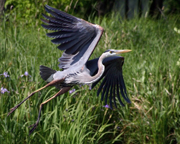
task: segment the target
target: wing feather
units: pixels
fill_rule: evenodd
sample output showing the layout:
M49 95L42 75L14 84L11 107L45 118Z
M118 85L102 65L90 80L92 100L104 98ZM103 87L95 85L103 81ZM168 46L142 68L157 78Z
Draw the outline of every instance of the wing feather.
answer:
M50 23L58 25L65 27L69 27L71 25L68 23L64 23L64 21L59 20L61 19L50 17L44 14L42 14L45 19L49 20L49 24Z
M117 93L117 97L121 105L124 106L124 105L120 97L119 88L119 83L117 81L117 88L116 86Z
M97 92L97 95L98 97L104 85L107 80L106 77L105 77L102 82ZM93 89L96 84L94 83L93 82L92 89ZM101 100L103 100L102 97ZM99 80L98 81L99 83Z
M124 105L120 97L120 95L122 96L125 101L129 103L131 102L128 97L127 94L125 84L123 78L122 72L122 68L124 60L124 58L119 56L116 56L112 57L105 58L102 63L105 65L105 69L104 74L100 77L98 81L97 81L92 84L92 88L94 88L103 78L103 80L101 83L99 88L98 89L97 94L98 96L101 92L101 100L105 100L105 103L106 105L108 96L109 98L110 107L112 108L112 102L114 103L115 107L117 107L116 102L116 97L121 105L124 106ZM94 75L97 73L98 69L98 68L97 64L93 64L98 62L98 58L87 62L86 67L90 70L92 75ZM92 63L91 61L92 61L94 62ZM104 98L105 96L105 99Z
M85 46L85 44L91 39L89 38L81 40L79 40L78 43L77 42L74 46L73 44L73 48L69 49L68 48L65 52L68 54L76 54L79 48L80 51L81 49L81 48Z
M116 98L115 95L116 97L115 91L115 87L116 89L115 84L114 82L112 87L113 89L113 99L115 107L117 108L116 99Z
M41 26L46 29L48 30L59 31L64 31L69 32L73 30L66 28L53 25L46 25L42 24Z
M73 16L61 11L51 7L47 5L44 7L49 10L53 11L57 14L63 18L64 18L70 21L76 21L76 17Z
M58 49L63 50L65 50L71 47L75 44L77 43L76 37L74 36L70 37L57 38L52 40L51 41L56 44L60 44L58 47Z
M53 16L57 18L58 19L63 22L70 23L74 20L70 19L69 21L68 17L66 17L64 16L63 18L63 15L59 13L53 12L51 7L47 7L46 5L45 10Z
M107 104L107 100L110 87L110 83L111 79L107 79L110 81L106 83L107 87L108 88L106 88L102 91L106 91L105 100L105 106Z
M125 100L129 103L130 103L130 101L128 97L127 98L127 93L125 92L126 86L125 88L124 81L121 79L123 79L122 75L119 77L120 85L119 87L121 91L121 94Z
M54 38L65 38L70 37L74 34L73 33L69 33L61 31L57 32L49 33L45 34L49 37Z
M110 90L110 97L109 95L110 107L112 108L113 107L112 104L112 93L113 85L111 85ZM112 82L111 81L111 83L112 83Z
M108 83L105 83L105 85L103 85L103 91L101 97L102 102L104 98L104 94L106 94L106 91L108 87ZM109 81L109 79L108 79L105 81ZM106 101L105 99L105 103L106 105Z
M60 62L59 67L60 68L66 69L73 65L75 69L76 68L76 64L78 61L78 66L83 66L87 61L92 53L98 42L103 32L103 28L97 25L92 24L83 20L56 9L46 5L45 8L46 12L51 14L51 16L46 16L48 15L43 14L43 17L47 20L42 20L45 24L42 25L43 28L50 30L54 30L56 32L48 33L47 32L47 36L53 38L52 43L59 44L60 44L58 47L59 49L64 51L59 61Z
M110 79L109 87L108 92L110 92L109 97L109 101L111 109L112 107L112 84L111 86L112 82L112 79ZM108 94L106 97L106 105L107 103ZM109 91L109 89L110 89L110 90Z

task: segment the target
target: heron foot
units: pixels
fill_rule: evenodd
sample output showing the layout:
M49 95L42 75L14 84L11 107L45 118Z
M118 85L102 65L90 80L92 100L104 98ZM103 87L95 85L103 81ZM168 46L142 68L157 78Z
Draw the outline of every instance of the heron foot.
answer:
M36 128L38 124L38 122L36 122L36 123L28 127L32 129L29 130L29 135L31 135L32 133ZM31 127L32 127L32 128Z
M20 103L14 107L10 109L10 111L7 116L8 116L13 112L23 103L32 96L36 93L36 91L32 93Z
M10 109L10 111L7 116L8 116L17 109L20 105L19 104L14 107Z

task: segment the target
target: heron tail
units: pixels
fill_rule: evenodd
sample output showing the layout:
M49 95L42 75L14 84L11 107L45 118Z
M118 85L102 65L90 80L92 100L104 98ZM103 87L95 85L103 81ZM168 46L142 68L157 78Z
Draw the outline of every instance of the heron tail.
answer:
M40 67L40 74L42 79L46 81L47 81L47 79L51 77L55 72L56 74L56 71L52 69L42 65ZM48 82L49 82L49 81L48 80Z

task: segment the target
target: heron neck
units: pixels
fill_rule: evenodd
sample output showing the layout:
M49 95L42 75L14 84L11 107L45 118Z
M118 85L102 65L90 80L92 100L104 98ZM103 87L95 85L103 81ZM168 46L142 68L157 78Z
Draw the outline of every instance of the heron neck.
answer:
M96 82L102 75L104 73L105 67L102 63L102 62L104 58L104 57L102 54L99 58L98 63L98 71L96 75L92 76L91 77L89 83L88 81L89 84L92 83Z

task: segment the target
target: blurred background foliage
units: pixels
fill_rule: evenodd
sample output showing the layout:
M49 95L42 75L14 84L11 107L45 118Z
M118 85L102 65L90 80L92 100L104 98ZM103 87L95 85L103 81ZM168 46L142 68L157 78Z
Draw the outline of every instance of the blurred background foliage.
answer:
M42 14L44 11L44 5L46 5L46 4L61 10L72 14L76 13L76 16L80 15L86 17L88 17L89 16L85 14L93 13L93 10L91 13L91 9L93 9L95 10L94 6L96 5L96 1L94 0L86 0L82 1L76 0L58 0L54 1L44 0L6 0L4 7L4 9L6 17L10 15L14 15L15 16L14 18L19 21L26 21L27 23L31 23L35 20L41 18L42 18ZM88 11L90 12L87 12Z
M179 14L180 12L180 0L164 0L165 9L165 13L168 14Z
M13 16L14 20L18 22L22 21L30 24L31 23L35 24L34 23L38 24L39 20L39 18L42 18L41 14L44 12L44 5L48 4L49 5L56 8L87 20L90 15L92 19L96 16L100 17L106 15L106 16L112 12L115 12L120 9L123 9L125 15L129 12L134 12L137 8L138 16L143 16L141 15L142 11L148 12L146 14L146 15L158 18L167 14L176 14L180 12L180 0L132 0L134 1L126 0L110 0L112 1L106 0L52 0L54 1L46 0L1 0L0 10L0 14L3 15L4 12L6 18L8 18L8 16ZM136 8L132 8L136 4L137 2L137 4ZM125 18L129 18L126 15ZM122 13L120 13L122 17ZM145 7L143 6L146 5Z

